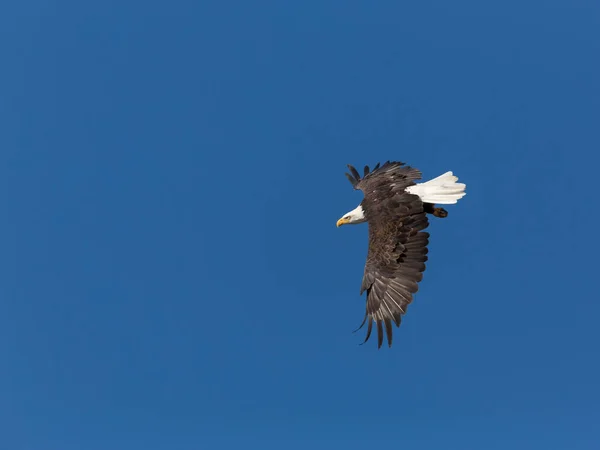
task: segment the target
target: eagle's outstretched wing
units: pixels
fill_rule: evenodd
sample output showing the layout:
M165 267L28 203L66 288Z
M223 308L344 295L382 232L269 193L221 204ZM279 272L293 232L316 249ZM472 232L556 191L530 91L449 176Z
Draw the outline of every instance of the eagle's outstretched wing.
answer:
M422 202L418 196L405 192L405 188L415 184L414 180L421 179L421 174L418 170L397 162L387 162L382 166L377 165L371 173L366 166L362 179L354 167L348 166L352 174L346 174L355 189L363 190L364 198L361 204L369 227L369 247L361 289L361 293L367 291L367 300L365 317L359 329L368 321L367 334L364 343L368 340L375 322L378 336L378 347L382 346L384 326L387 337L388 345L392 345L392 321L399 327L401 319L418 288L418 284L421 280L427 259L429 233L422 231L428 227L428 221Z

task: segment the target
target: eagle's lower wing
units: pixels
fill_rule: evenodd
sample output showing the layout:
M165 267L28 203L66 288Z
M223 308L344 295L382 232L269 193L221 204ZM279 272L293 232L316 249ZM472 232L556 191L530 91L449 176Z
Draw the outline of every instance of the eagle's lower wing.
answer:
M389 346L392 342L392 321L399 327L401 319L418 288L418 284L421 280L427 259L429 233L422 231L429 225L425 212L418 212L400 218L396 221L383 220L369 223L369 249L360 293L367 291L367 300L365 318L361 326L368 322L367 334L364 343L368 340L372 332L373 322L377 325L378 347L382 347L384 326Z

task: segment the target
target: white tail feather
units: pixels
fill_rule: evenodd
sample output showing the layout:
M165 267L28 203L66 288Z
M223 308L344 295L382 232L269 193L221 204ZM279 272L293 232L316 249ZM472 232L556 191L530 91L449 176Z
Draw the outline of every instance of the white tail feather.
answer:
M423 202L437 204L455 204L461 198L466 195L466 185L462 183L457 183L458 179L451 171L449 171L431 180L424 183L417 183L416 185L407 187L406 191L412 194L420 197Z

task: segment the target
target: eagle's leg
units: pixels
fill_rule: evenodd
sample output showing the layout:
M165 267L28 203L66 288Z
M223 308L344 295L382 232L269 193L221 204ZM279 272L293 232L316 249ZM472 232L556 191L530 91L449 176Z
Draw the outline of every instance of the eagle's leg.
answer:
M426 213L434 215L434 216L439 218L443 218L447 217L448 213L445 209L439 207L435 207L435 205L431 203L423 203L424 210Z

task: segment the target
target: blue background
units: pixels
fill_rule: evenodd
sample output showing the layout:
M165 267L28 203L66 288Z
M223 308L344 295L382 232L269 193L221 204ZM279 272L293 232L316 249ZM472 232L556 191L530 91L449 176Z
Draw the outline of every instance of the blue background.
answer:
M96 449L361 448L382 444L421 449L596 449L600 440L598 238L600 119L600 8L596 1L306 1L119 2L41 1L5 2L0 9L0 124L0 447L8 449ZM352 334L364 315L364 297L358 297L367 243L367 225L335 229L336 220L362 200L343 176L347 162L360 167L389 159L404 161L422 170L425 180L452 169L467 185L468 195L449 209L448 219L431 221L430 261L420 290L395 336L394 347L377 350L375 341L359 346L365 333Z

